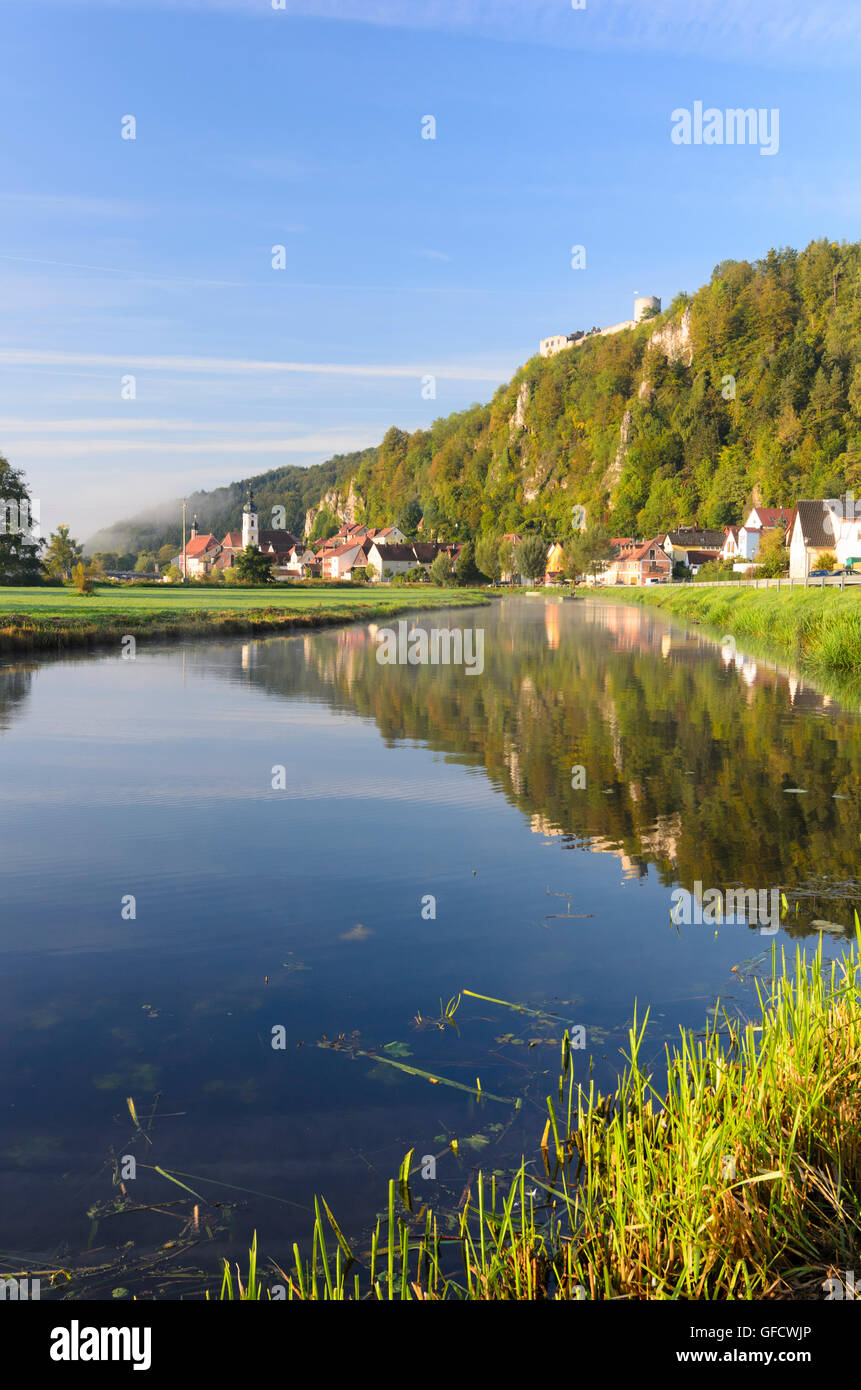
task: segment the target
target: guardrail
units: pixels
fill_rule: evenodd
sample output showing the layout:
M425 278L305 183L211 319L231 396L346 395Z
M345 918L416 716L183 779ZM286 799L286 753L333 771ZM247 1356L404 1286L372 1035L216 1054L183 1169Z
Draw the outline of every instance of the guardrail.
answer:
M688 580L673 580L663 581L657 584L601 584L587 587L601 588L610 591L618 588L675 587L690 589L709 587L717 587L727 589L740 587L788 589L797 588L837 588L842 591L847 587L861 586L861 574L848 574L844 573L839 575L815 577L808 576L803 579L786 576L772 578Z

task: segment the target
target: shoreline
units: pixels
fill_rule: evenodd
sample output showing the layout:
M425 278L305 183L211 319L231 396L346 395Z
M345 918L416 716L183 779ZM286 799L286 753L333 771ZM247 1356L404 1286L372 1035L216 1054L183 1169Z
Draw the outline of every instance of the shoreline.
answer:
M370 601L327 607L281 607L275 604L253 608L178 608L152 612L131 608L125 612L93 613L93 617L78 615L39 615L26 612L3 612L0 596L0 658L33 652L58 653L75 650L95 650L119 643L124 637L133 636L137 642L162 642L188 640L210 640L225 636L272 636L422 612L488 605L491 601L478 591L465 590L446 598L429 599L422 604L412 595L401 600L386 595Z
M715 586L663 590L656 586L640 589L587 590L589 596L655 608L672 618L721 630L724 634L765 644L776 654L789 658L801 674L847 678L861 673L861 594L836 590L734 590L723 593Z

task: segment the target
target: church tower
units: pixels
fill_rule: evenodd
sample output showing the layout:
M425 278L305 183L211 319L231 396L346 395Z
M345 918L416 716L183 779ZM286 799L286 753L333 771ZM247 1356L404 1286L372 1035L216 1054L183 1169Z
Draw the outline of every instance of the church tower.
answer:
M259 548L259 538L258 515L254 501L252 488L249 483L248 498L243 510L242 531L242 546L244 550L251 544L255 549Z
M195 539L198 535L199 531L198 524L198 520L196 514L193 517L191 532L191 539Z

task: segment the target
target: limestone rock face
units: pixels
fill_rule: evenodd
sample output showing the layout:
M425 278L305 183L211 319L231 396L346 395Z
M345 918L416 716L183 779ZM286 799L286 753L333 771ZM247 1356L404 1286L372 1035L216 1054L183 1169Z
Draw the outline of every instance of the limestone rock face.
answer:
M693 344L691 340L691 309L687 307L678 321L669 323L651 335L648 341L648 347L657 347L663 351L669 362L680 360L689 366L693 358Z
M525 380L521 385L517 396L514 413L510 418L510 433L526 429L526 417L525 413L530 399L530 384Z
M332 512L343 524L354 523L358 518L358 513L364 504L362 498L355 489L355 482L351 479L349 489L345 499L339 489L330 489L324 494L319 503L312 507L306 512L304 524L304 534L308 535L312 529L319 511L325 508Z

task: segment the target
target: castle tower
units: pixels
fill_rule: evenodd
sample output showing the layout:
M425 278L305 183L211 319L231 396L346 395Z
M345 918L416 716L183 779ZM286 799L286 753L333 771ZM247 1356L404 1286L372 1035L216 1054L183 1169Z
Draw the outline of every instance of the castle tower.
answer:
M249 483L248 498L243 510L242 529L242 548L246 549L249 545L259 549L259 537L258 514L254 501L252 488Z
M661 299L654 296L640 296L635 298L634 303L634 322L639 324L652 309L656 313L660 313L661 309Z

